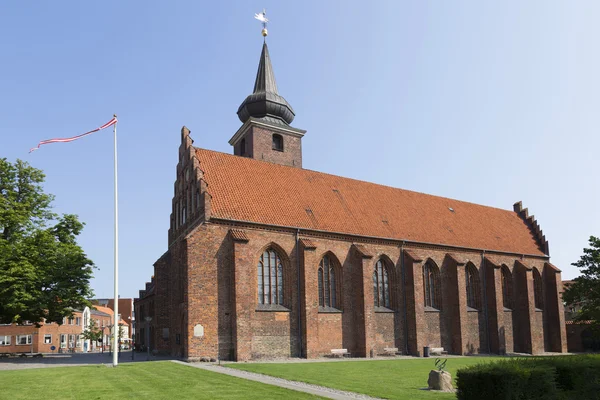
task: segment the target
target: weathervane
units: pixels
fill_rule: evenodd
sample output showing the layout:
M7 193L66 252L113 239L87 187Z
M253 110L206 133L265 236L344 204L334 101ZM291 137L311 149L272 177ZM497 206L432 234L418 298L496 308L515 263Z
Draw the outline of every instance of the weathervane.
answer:
M254 18L260 21L261 21L263 27L262 32L263 37L266 37L268 34L267 28L267 24L269 21L266 17L266 9L263 9L263 11L261 13L255 14Z

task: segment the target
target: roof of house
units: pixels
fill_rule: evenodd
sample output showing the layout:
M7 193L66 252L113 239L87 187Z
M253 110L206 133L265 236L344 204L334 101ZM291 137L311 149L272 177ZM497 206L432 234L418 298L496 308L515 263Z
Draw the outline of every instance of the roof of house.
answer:
M211 198L211 218L241 221L347 234L479 249L544 256L532 232L522 218L515 212L386 186L283 165L197 148L196 152Z
M92 306L98 311L106 314L110 316L114 315L114 311L108 307L97 305Z
M93 315L98 316L109 317L110 315L104 312L92 309L91 308L90 314Z

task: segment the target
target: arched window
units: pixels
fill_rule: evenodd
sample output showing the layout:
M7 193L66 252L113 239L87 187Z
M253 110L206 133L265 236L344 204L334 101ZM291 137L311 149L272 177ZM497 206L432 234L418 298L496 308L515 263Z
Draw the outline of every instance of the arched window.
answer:
M513 302L512 295L513 291L512 284L512 275L507 266L503 265L501 269L501 277L503 300L503 306L508 309L513 309Z
M271 248L269 248L261 255L258 264L258 304L274 304L283 305L283 266L280 258L276 251Z
M543 310L543 296L542 279L540 274L537 268L533 268L534 295L534 297L535 307L538 309Z
M390 280L388 275L388 271L387 267L384 262L380 259L376 264L373 274L373 288L374 304L376 307L380 307L391 308L390 303Z
M272 137L272 148L273 150L282 151L284 150L283 145L283 138L281 135L277 134L273 134Z
M439 271L436 265L433 262L429 261L423 266L423 279L425 302L425 307L431 307L437 309L441 309L440 288L439 275Z
M336 272L335 263L329 255L325 255L319 264L318 275L319 306L323 307L340 308L339 291L340 293L340 278Z
M473 264L468 263L465 270L467 302L467 306L473 309L480 309L480 296L478 271Z

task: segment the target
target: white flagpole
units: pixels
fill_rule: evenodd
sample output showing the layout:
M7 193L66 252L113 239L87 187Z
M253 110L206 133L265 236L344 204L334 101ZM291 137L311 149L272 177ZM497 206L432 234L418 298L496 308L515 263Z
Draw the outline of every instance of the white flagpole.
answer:
M119 346L118 337L119 328L118 295L118 185L117 162L117 122L115 122L114 127L114 303L113 346L113 366L118 366L118 360Z

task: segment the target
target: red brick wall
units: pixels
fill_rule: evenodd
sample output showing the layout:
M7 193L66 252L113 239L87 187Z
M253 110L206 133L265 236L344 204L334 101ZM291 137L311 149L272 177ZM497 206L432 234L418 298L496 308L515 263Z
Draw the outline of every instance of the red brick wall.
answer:
M52 353L51 347L56 346L55 353L59 351L60 345L60 334L73 335L81 335L84 331L82 312L75 312L73 316L73 326L68 323L60 325L55 323L47 324L42 324L39 329L32 325L0 325L0 336L11 336L11 346L0 346L0 353L28 353L32 351L32 344L22 345L17 344L17 335L32 335L33 349L33 353ZM103 320L107 326L112 323L109 317L104 317L91 315L92 320L100 319L99 326L101 330ZM51 334L51 343L44 343L45 334ZM76 318L80 318L80 325L75 325ZM75 351L79 352L83 350L78 346ZM67 349L70 345L67 336ZM106 332L108 335L108 328Z
M543 319L542 312L532 311L533 289L531 267L544 268L544 259L529 259L522 261L527 267L521 266L520 258L494 254L495 262L507 264L513 273L515 313L503 309L498 268L485 262L482 253L420 246L404 247L412 256L404 256L405 280L403 285L400 247L394 243L364 241L361 245L365 253L358 252L349 238L317 236L309 237L315 248L296 247L296 232L205 223L199 226L171 246L168 253L155 264L157 314L155 338L159 350L191 359L203 357L244 360L266 357L317 357L329 354L332 348L345 348L359 357L382 353L384 347L397 347L403 352L407 343L411 354L421 354L423 346L443 347L452 354L487 353L489 339L491 352L513 351L518 351L539 353L544 351L544 330L547 337L552 337L555 322ZM258 311L256 266L261 253L270 246L277 250L284 264L285 278L285 305L288 311ZM339 262L343 283L341 293L341 313L318 312L317 268L325 253ZM372 274L376 263L383 256L391 265L392 312L375 312L373 304ZM429 258L440 267L442 303L440 311L425 311L423 305L422 266ZM470 261L479 272L480 306L478 311L468 311L466 304L465 268ZM234 242L229 232L231 228L243 230L248 239ZM194 326L201 324L204 328L204 337L194 337ZM404 323L404 299L406 295L407 328ZM163 328L169 328L169 337L165 339L162 335ZM181 333L180 345L175 343L175 336ZM544 290L553 290L548 279ZM302 326L299 334L298 318L300 314ZM298 281L298 261L302 280ZM298 301L298 283L302 299ZM545 307L559 307L548 303Z
M245 138L246 148L245 156L256 159L289 166L302 167L302 155L301 138L277 131L268 129L263 127L251 126L242 138ZM274 150L272 147L272 140L273 134L279 134L283 139L283 151ZM241 140L235 144L234 151L234 155L241 155Z

